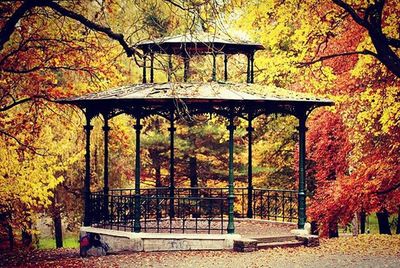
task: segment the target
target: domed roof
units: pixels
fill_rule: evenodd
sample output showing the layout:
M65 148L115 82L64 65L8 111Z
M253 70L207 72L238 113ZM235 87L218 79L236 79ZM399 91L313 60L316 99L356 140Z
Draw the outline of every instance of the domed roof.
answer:
M235 54L240 53L244 54L253 53L258 50L265 49L261 44L242 40L233 40L230 36L223 37L220 35L201 32L203 33L190 33L186 34L160 38L139 42L136 46L136 48L140 49L145 53L154 52L152 53L171 54L187 54L191 55L196 54L207 54L216 53Z

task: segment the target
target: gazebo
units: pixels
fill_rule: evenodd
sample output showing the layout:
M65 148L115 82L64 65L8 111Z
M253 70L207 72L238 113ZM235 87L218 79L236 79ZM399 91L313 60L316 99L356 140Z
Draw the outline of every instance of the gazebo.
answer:
M58 100L59 103L70 104L80 107L86 116L86 124L84 128L86 132L86 170L84 184L84 226L93 226L111 229L126 230L136 232L173 232L178 229L184 232L201 232L212 233L216 231L231 234L235 233L234 218L234 202L238 195L234 187L235 176L233 167L234 149L235 118L242 118L248 121L248 170L247 187L241 191L240 201L245 202L246 212L240 215L251 218L262 215L252 180L252 121L260 115L279 114L295 116L298 120L299 154L299 183L296 195L291 191L268 193L268 210L273 198L277 203L277 198L282 199L283 209L279 208L279 214L284 220L297 218L298 228L303 230L306 219L305 161L306 151L306 120L311 111L318 107L334 105L332 101L303 93L294 92L280 88L254 84L254 53L264 47L260 44L233 40L210 34L183 35L140 42L136 47L143 52L143 80L141 84L125 86L98 93ZM229 142L229 164L227 188L207 189L180 188L175 186L174 147L175 123L181 116L201 114L210 113L222 116L228 120ZM141 189L140 181L141 173L140 142L142 125L140 121L151 115L161 116L169 120L170 144L170 153L169 186ZM136 119L135 129L136 133L135 184L134 189L110 189L108 181L109 131L109 119L121 114L127 114ZM102 116L104 120L104 186L101 192L91 192L90 148L91 120L97 116ZM211 82L190 82L190 60L195 55L212 55L212 73ZM228 83L228 55L243 54L247 56L247 71L246 83ZM154 59L158 54L168 55L167 81L154 83ZM184 64L184 72L182 81L172 81L172 57L182 57ZM217 58L222 54L224 63L223 81L217 81ZM293 199L297 199L297 208L294 204ZM201 227L202 222L206 223Z

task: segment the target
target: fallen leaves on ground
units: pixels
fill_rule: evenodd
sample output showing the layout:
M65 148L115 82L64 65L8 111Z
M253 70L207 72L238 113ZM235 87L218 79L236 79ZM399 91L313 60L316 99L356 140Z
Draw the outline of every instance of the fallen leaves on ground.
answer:
M278 248L247 253L241 253L230 251L189 251L167 252L146 252L112 255L102 257L80 258L78 250L74 249L42 250L38 250L27 252L21 251L12 253L8 252L0 253L0 266L41 267L305 267L343 267L350 266L355 267L359 266L376 267L400 267L400 235L361 235L357 237L345 237L334 239L323 239L320 246L316 248L308 248L304 247L284 249Z

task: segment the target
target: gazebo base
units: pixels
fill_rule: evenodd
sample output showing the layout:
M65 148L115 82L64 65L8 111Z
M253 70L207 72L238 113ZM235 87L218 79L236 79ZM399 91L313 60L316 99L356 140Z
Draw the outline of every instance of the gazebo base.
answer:
M233 249L233 244L234 240L240 239L242 235L236 234L187 234L165 233L138 233L105 229L93 227L81 227L80 232L80 236L81 238L88 234L94 235L98 234L97 238L102 242L107 244L109 248L107 252L112 253L122 252L126 251L130 252L147 251L165 251L188 250L229 250Z

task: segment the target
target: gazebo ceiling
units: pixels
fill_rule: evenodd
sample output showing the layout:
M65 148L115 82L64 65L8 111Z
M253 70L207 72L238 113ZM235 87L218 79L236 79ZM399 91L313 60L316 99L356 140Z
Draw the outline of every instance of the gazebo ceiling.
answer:
M262 50L265 48L260 44L242 40L238 41L228 37L222 37L218 35L207 33L197 33L195 34L188 34L165 37L139 42L136 46L136 48L140 49L145 53L177 54L181 54L185 53L190 55L197 54L224 53L228 54L245 53L253 53L258 50Z
M296 92L272 86L240 83L221 83L217 82L201 83L176 82L174 83L148 84L136 84L128 86L124 86L97 93L93 93L88 95L57 100L57 102L62 103L74 104L83 108L88 108L100 111L103 107L122 109L127 109L147 107L153 107L159 109L162 107L166 108L177 103L183 103L189 107L193 106L205 112L212 112L213 110L208 111L210 105L216 107L252 108L257 109L267 107L275 111L283 107L289 113L294 113L291 111L298 107L315 108L321 106L328 106L333 105L332 101L328 99L320 98L310 94ZM259 94L254 94L254 92L259 92Z

